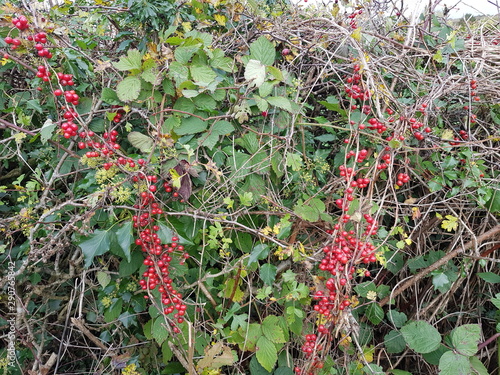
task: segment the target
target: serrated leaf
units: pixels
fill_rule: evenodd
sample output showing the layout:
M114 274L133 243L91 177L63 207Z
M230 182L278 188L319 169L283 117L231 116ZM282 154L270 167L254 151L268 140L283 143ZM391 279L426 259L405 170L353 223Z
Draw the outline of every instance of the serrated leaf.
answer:
M292 168L293 171L298 171L301 169L302 165L302 158L300 154L296 154L288 153L286 157L286 165Z
M406 342L411 349L418 353L429 353L437 349L441 342L441 336L436 328L435 328L426 321L412 321L401 328L401 332Z
M258 243L260 244L255 245L251 252L251 253L248 259L248 266L249 266L258 260L265 259L268 255L270 250L268 245L266 244Z
M200 360L197 365L197 369L218 369L223 366L227 366L231 365L236 361L230 347L224 345L219 341L212 346L205 348L205 357Z
M259 38L250 44L250 48L251 58L260 61L264 65L273 65L276 57L276 52L274 47L272 43L264 36L260 36Z
M127 50L127 56L122 56L118 62L112 63L116 68L121 71L127 71L140 70L142 66L142 54L138 50L134 49Z
M284 335L283 330L280 326L279 317L272 315L268 315L262 323L262 332L268 339L274 343L285 343L286 341Z
M174 130L177 135L196 134L205 131L208 125L208 123L196 117L192 117L182 118L181 121L181 125Z
M473 356L469 358L469 359L471 367L474 371L474 375L489 375L489 373L485 366L484 365L477 357Z
M165 325L165 318L161 315L156 318L151 330L152 334L152 336L158 344L159 345L160 345L168 338L169 334L167 329Z
M372 324L376 325L380 323L383 320L384 316L384 312L382 308L383 307L380 307L378 303L371 303L368 307L365 314Z
M475 355L478 349L478 344L480 340L481 336L481 330L478 324L467 324L458 327L453 330L451 334L451 339L454 349L460 354L467 356L471 356Z
M439 364L439 375L471 375L471 365L469 359L463 355L457 354L451 351L448 351L442 355Z
M268 285L272 285L274 283L276 276L277 271L277 267L274 265L267 263L260 267L260 277L263 282Z
M154 143L153 139L148 136L143 134L139 132L133 131L133 132L128 133L127 138L132 145L133 146L139 149L144 153L149 153L153 147Z
M270 74L277 80L282 81L284 80L283 73L277 68L272 66L268 66L267 69Z
M399 328L403 326L407 321L407 316L405 313L396 311L397 310L389 310L387 314L387 316L392 323L393 323L395 327Z
M384 336L384 344L388 353L393 354L399 353L403 352L406 347L406 343L401 333L395 330L391 330L388 334Z
M51 138L53 133L57 126L57 124L53 123L52 119L48 118L44 123L40 131L41 139L42 144L46 144L47 141Z
M214 72L212 68L206 65L195 65L190 67L190 71L194 82L199 86L206 87L215 80L217 76L215 72Z
M135 76L128 76L118 84L116 88L116 92L119 99L124 102L132 101L136 100L139 96L141 88L141 81L139 77Z
M259 87L263 84L265 80L266 74L265 66L260 63L262 62L255 60L250 60L245 68L244 76L246 80L250 82L249 87L254 86Z
M197 45L187 46L181 46L176 48L174 52L174 56L176 61L183 65L187 64L194 54L195 53L200 49L200 45L198 43Z
M116 93L113 89L105 87L106 88L103 88L101 96L101 100L108 104L113 105L120 105L121 103Z
M267 97L266 100L272 105L290 112L292 112L292 107L290 102L289 99L279 96L277 97Z
M96 229L94 233L88 236L86 240L80 242L78 245L82 250L84 257L84 264L87 269L92 263L94 257L105 254L109 249L111 241L111 235L109 231L105 231Z
M273 342L269 340L266 336L262 336L257 340L256 347L257 345L256 355L257 359L262 366L268 371L272 371L278 359L276 347Z
M255 94L254 93L253 99L254 99L259 110L265 112L263 111L267 111L269 106L267 101L259 96Z
M97 279L102 288L104 288L109 284L111 280L111 276L106 272L100 271L99 270L96 274Z

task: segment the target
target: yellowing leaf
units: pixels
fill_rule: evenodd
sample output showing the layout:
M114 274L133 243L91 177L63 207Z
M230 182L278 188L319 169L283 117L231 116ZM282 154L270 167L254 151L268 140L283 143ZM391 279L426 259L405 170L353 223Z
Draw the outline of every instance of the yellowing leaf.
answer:
M454 231L458 228L458 218L455 217L451 215L446 215L446 219L442 221L441 226L444 229L449 232Z
M179 189L181 186L181 177L175 169L170 169L169 172L171 176L172 180L172 186L177 189Z
M403 240L405 241L407 245L411 245L412 244L412 240L408 238L408 239Z
M360 43L362 35L361 32L361 28L357 27L351 34L351 37Z
M445 140L452 139L454 138L453 132L452 130L447 130L443 131L443 132L441 136L442 139L447 139Z
M182 22L182 25L184 32L188 32L192 30L192 27L191 22Z
M214 17L214 18L219 25L221 26L225 26L226 22L227 22L227 18L223 15L219 14L215 14Z

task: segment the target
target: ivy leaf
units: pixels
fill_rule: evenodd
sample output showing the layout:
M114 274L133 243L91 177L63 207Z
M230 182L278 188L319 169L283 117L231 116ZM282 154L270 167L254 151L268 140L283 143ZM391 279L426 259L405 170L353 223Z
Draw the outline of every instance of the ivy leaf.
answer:
M124 254L128 262L132 261L131 260L131 256L130 249L133 237L132 232L132 221L128 221L123 225L116 231L116 235L118 243Z
M109 250L111 241L111 232L96 229L87 239L83 241L78 244L82 251L84 256L85 264L86 268L90 267L95 256L103 255Z
M250 60L245 68L244 78L248 81L250 81L249 87L254 85L259 88L263 84L265 80L266 74L265 66L260 63L262 62L255 60Z
M258 361L267 371L271 372L273 368L278 359L276 347L273 342L269 340L266 336L261 336L257 341L256 345L257 347L256 356Z
M139 96L141 88L141 81L139 77L135 76L128 76L117 85L116 92L119 99L124 102L136 100Z
M127 51L127 56L122 56L118 62L112 63L116 68L121 71L129 71L140 70L142 66L141 61L142 63L142 55L137 49L132 49Z

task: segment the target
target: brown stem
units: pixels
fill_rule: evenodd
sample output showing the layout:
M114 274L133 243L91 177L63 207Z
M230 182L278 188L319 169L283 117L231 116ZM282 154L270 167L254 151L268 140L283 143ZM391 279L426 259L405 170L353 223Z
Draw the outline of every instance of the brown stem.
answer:
M479 344L478 346L478 350L480 350L482 349L492 342L496 339L500 337L500 333L496 333L485 341Z
M424 269L417 274L413 277L402 284L398 287L388 296L380 301L378 305L382 306L386 305L391 299L396 297L404 291L414 285L420 280L426 276L431 272L439 268L458 255L473 247L473 246L499 234L500 232L500 225L497 225L488 231L479 236L474 240L467 242L464 246L455 248L454 250L450 252L430 266Z

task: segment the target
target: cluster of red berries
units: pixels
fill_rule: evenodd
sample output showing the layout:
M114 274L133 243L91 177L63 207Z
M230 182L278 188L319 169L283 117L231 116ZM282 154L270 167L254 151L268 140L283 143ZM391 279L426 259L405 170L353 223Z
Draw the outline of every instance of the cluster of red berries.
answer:
M460 141L464 141L468 140L469 136L467 132L464 130L460 130L459 132L459 136L454 137L454 141L450 141L449 144L453 146L456 146L460 144Z
M361 163L366 159L368 155L368 151L365 149L363 149L358 152L356 152L353 150L351 150L348 154L347 152L346 158L349 159L354 156L356 157L356 161L357 163Z
M72 86L74 85L73 76L72 74L66 74L61 72L57 72L57 77L61 86Z
M122 119L122 118L125 113L125 112L122 107L123 106L117 105L113 105L112 108L116 110L116 113L113 119L114 124L115 123L119 123Z
M78 133L79 128L78 126L73 120L77 118L78 114L73 108L69 108L63 107L61 109L65 111L63 115L63 116L66 121L62 122L60 126L61 129L63 133L63 137L67 139L68 139L77 135Z
M381 156L382 160L382 162L376 166L378 170L383 170L388 168L389 164L391 161L391 155L388 153L386 153Z
M50 80L50 76L53 74L49 71L48 71L44 65L40 65L39 67L38 65L36 76L37 78L41 78L43 82L47 82Z
M46 59L51 59L53 56L51 52L43 46L47 43L46 34L42 32L35 34L34 38L33 39L36 43L34 47L37 51L38 56L48 58ZM28 40L32 39L29 37L28 36Z
M96 134L92 131L83 131L79 133L79 137L83 140L78 143L79 149L92 148L94 151L88 151L85 155L90 158L95 157L110 157L115 154L116 150L120 149L120 145L116 142L117 140L118 132L115 130L110 131L106 137L102 137L106 140L103 142L96 140L92 139Z
M79 95L75 93L77 92L75 90L71 90L63 91L61 89L57 89L53 91L55 96L60 96L64 94L65 99L67 102L76 106L79 104Z
M163 307L163 313L167 316L173 314L173 318L171 324L175 333L181 332L176 325L184 322L184 317L187 307L183 301L183 297L181 293L176 290L173 285L173 281L170 275L170 265L173 258L173 253L176 252L180 254L182 264L189 258L189 254L184 251L184 246L180 244L178 236L172 236L170 244L163 244L157 233L161 228L154 222L156 218L164 213L160 206L155 200L155 196L153 192L149 191L145 191L140 194L140 201L134 207L143 213L133 216L133 227L139 229L135 244L140 247L143 253L147 254L143 263L148 267L143 274L143 278L139 282L142 290L153 290L157 288L161 295L161 300Z
M350 85L346 85L345 90L346 94L351 98L355 100L359 99L359 100L363 101L367 100L370 96L369 90L365 89L360 85L361 79L361 75L359 74L360 68L360 64L355 64L353 68L354 72L350 77L346 78L346 82Z
M12 24L21 31L29 28L29 24L27 19L25 16L21 15L18 17L16 17L12 19Z
M353 30L358 28L357 22L356 21L356 17L359 15L363 14L363 9L361 9L359 10L354 12L348 15L349 23L350 26Z
M400 187L404 185L404 184L409 182L410 180L410 176L406 173L398 173L397 178L396 185Z
M21 40L8 36L4 38L5 43L11 46L11 50L15 50L22 44ZM3 56L7 58L8 58L8 54L7 56Z

